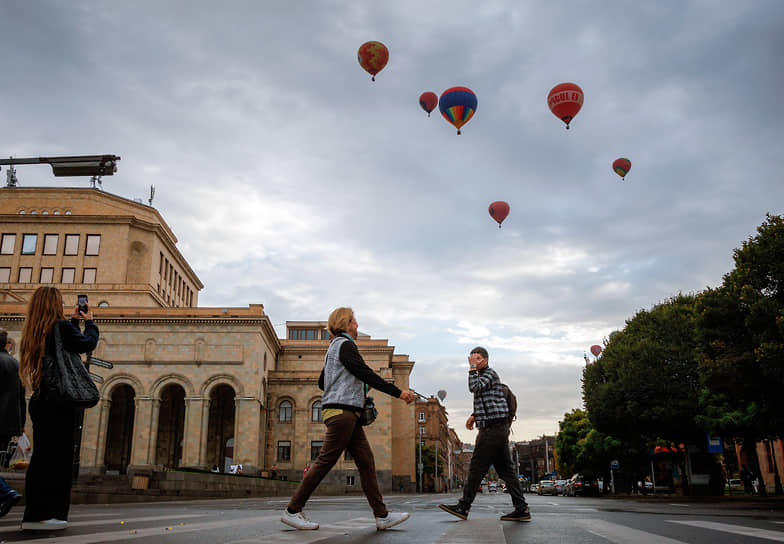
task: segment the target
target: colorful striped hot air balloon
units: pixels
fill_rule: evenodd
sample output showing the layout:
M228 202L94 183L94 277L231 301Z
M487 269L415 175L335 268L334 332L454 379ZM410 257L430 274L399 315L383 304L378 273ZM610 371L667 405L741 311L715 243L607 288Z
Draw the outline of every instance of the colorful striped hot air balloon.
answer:
M548 105L554 115L566 123L566 129L570 129L569 125L573 118L580 110L583 104L584 97L582 89L577 85L573 83L561 83L552 88L548 95Z
M629 159L625 158L619 158L614 161L612 165L614 172L624 179L631 167L631 163Z
M445 119L457 128L457 135L461 134L460 128L467 123L473 116L477 108L477 98L473 91L465 87L452 87L443 92L439 100L439 109Z
M389 51L383 43L376 41L369 41L360 46L358 52L358 61L362 68L372 75L372 81L375 81L375 75L383 69L387 63L389 58Z

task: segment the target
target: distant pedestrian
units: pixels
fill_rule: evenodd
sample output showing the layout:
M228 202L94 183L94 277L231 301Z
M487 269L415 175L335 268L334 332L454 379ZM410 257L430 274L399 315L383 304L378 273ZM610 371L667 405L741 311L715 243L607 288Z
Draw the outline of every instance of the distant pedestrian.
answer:
M276 464L273 464L270 470L270 476L273 480L277 478L277 468Z
M23 387L19 378L19 363L9 352L11 345L8 339L7 331L0 329L0 448L6 448L13 437L17 437L23 433L26 416L25 396ZM22 496L11 487L0 477L0 517L5 516L13 506L17 504Z
M746 464L743 464L740 473L740 478L744 486L745 493L750 495L755 493L753 484L754 476L753 472L749 468Z
M99 338L99 331L93 320L93 314L88 305L84 313L75 305L68 321L64 318L62 294L55 287L39 287L33 294L28 307L20 344L20 376L32 392L29 409L33 425L33 453L26 475L26 505L22 525L23 530L48 531L66 529L70 502L74 445L74 433L77 411L73 406L47 399L43 383L53 377L47 375L43 363L44 356L55 357L55 326L59 331L64 350L73 353L84 353L94 351ZM85 327L83 334L78 326L82 319Z
M307 474L310 469L310 467L309 463L306 463L306 464L303 471L303 479Z
M511 513L501 516L501 520L526 522L531 520L530 511L523 495L508 445L508 439L511 422L510 409L498 374L489 367L489 356L486 348L476 347L470 353L469 358L468 388L474 394L473 411L466 423L466 428L471 431L475 424L480 427L470 464L468 479L463 489L463 495L460 501L455 505L438 504L441 509L464 520L468 517L471 505L490 466L494 466L499 476L506 482L515 509Z
M331 339L318 385L325 392L322 398L323 416L326 433L318 458L314 462L313 469L308 471L280 518L283 523L300 530L316 530L320 525L307 519L302 512L305 504L318 485L336 463L345 450L349 451L359 471L362 488L373 511L377 530L383 530L402 523L409 518L409 513L394 513L388 511L378 486L373 453L360 420L366 397L366 385L411 404L415 397L411 390L403 391L374 372L365 362L360 354L355 341L358 335L358 324L351 308L338 308L332 312L328 320L328 328Z

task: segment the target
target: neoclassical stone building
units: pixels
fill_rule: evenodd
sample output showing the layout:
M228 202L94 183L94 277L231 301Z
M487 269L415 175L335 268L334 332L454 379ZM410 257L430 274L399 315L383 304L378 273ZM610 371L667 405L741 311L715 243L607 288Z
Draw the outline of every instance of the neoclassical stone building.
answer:
M80 460L82 472L95 472L190 467L227 469L228 465L242 463L245 474L267 469L276 463L280 476L298 480L305 465L316 455L325 431L320 419L320 392L316 384L328 343L322 322L288 322L286 339L279 339L261 304L241 308L199 308L197 302L202 284L176 247L177 239L155 208L95 189L31 188L0 188L0 326L8 330L13 343L20 338L27 299L39 285L54 285L62 291L67 306L74 304L78 293L88 293L102 335L94 356L114 363L114 369L90 368L103 379L100 404L85 413ZM368 430L384 490L414 489L415 476L413 406L377 393L379 419ZM387 341L362 336L357 343L369 366L405 390L414 364L406 355L397 355ZM344 459L330 477L349 486L360 485L352 460Z

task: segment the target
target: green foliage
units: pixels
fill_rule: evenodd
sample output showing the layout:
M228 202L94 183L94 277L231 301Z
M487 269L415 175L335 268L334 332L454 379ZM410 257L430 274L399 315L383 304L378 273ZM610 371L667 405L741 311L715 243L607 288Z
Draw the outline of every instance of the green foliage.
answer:
M693 415L697 412L699 384L695 300L695 296L679 295L648 310L642 310L629 320L625 328L608 342L601 357L595 362L586 366L583 373L583 397L592 424L597 431L620 439L636 449L643 449L659 440L679 442L701 434Z
M565 475L570 475L578 472L596 474L601 473L608 469L610 463L613 459L623 457L623 449L621 441L600 432L593 428L589 418L587 412L576 409L569 413L565 414L563 421L559 422L560 429L555 444L558 462L558 472Z

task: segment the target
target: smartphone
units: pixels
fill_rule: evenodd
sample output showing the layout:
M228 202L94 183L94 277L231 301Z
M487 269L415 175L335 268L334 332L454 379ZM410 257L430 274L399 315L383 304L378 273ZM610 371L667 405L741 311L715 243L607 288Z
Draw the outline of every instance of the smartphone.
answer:
M85 294L81 294L79 295L78 296L78 308L79 312L87 314L88 310L88 296Z

